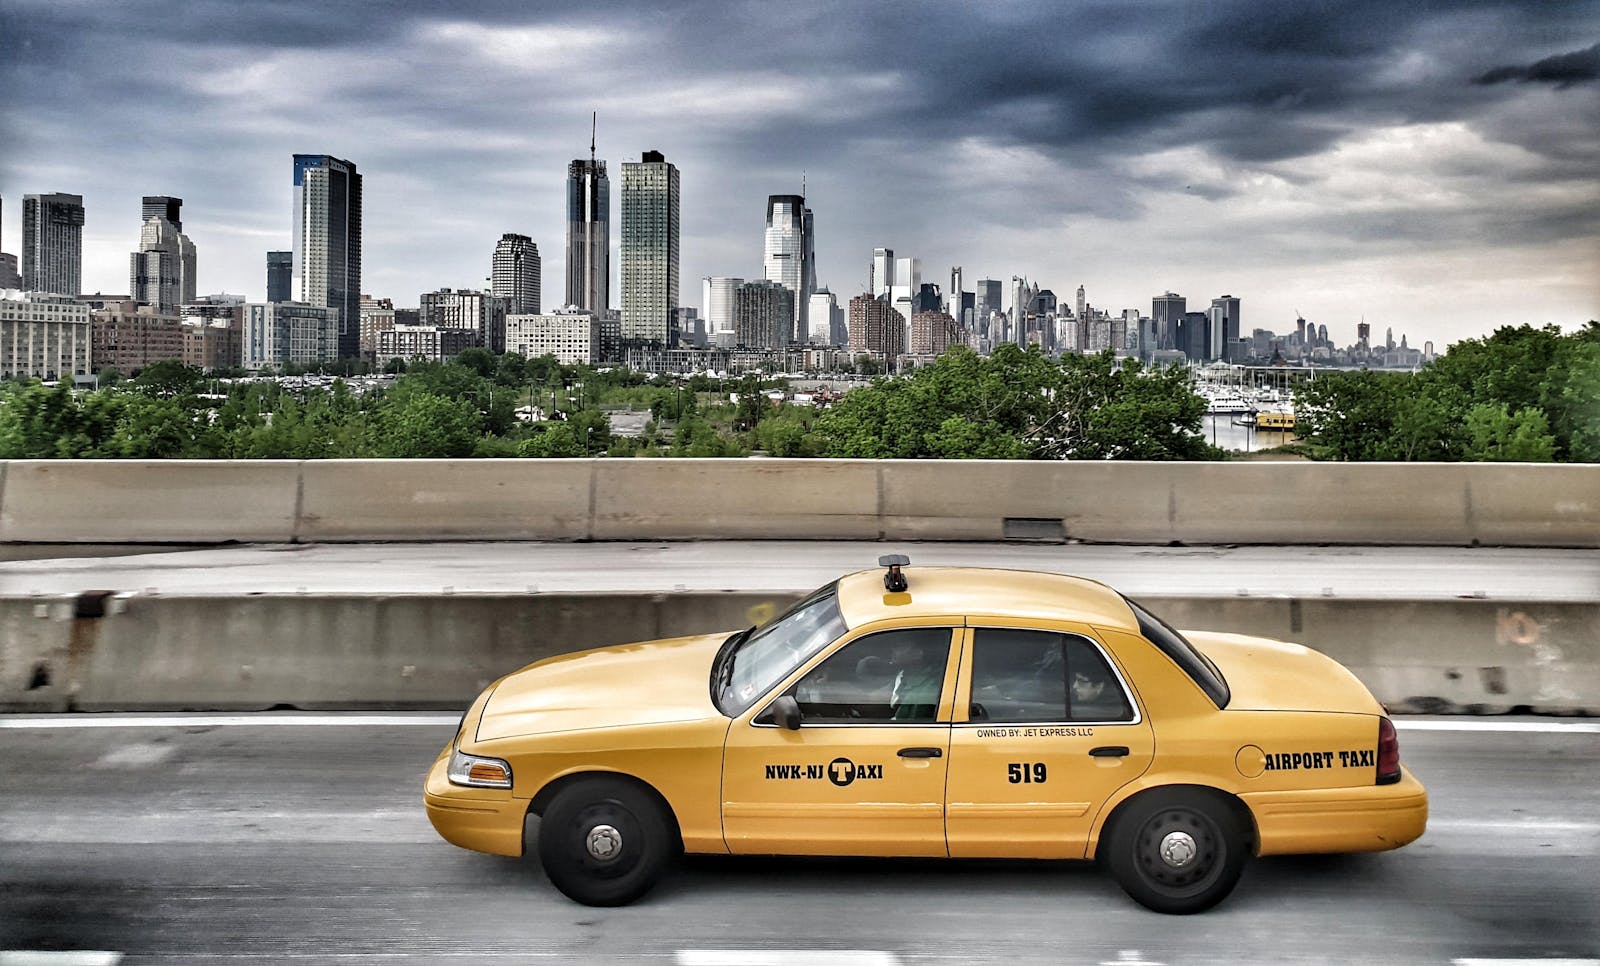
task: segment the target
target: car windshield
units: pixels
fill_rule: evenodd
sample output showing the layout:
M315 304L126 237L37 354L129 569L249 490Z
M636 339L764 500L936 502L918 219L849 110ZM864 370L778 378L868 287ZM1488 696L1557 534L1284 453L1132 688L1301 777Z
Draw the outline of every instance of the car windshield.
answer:
M836 583L830 583L803 599L765 626L731 637L713 665L712 692L720 709L731 716L740 714L788 674L844 634L847 629L836 600Z

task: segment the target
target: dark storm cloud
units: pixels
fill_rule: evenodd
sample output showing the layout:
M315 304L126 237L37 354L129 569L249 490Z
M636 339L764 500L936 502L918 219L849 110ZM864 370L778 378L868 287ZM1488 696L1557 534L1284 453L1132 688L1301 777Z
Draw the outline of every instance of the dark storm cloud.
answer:
M765 194L797 189L802 168L818 201L822 268L850 278L874 245L889 243L973 263L947 239L991 230L1047 232L1086 219L1139 224L1169 204L1204 203L1221 236L1264 180L1320 214L1296 235L1332 253L1412 234L1536 243L1595 232L1589 205L1569 216L1543 203L1491 218L1504 199L1478 199L1482 184L1514 185L1542 198L1593 197L1599 148L1584 90L1596 77L1600 46L1552 56L1593 35L1600 2L1325 0L1073 0L748 2L603 0L372 3L367 0L146 0L0 0L0 192L97 189L131 211L139 190L185 195L196 215L229 210L261 249L284 243L255 237L285 227L287 154L321 149L357 160L373 193L370 262L427 287L482 276L465 254L446 273L428 252L466 233L474 247L510 228L541 235L548 288L560 288L560 182L566 161L586 150L588 111L599 106L601 154L615 164L657 147L684 166L685 225L722 259L737 248L745 262L727 265L685 248L684 292L699 274L750 273L759 256L759 209ZM1456 199L1418 216L1405 209L1327 216L1321 198L1341 166L1319 163L1353 142L1405 125L1462 126L1447 145L1362 155L1372 168L1422 164L1429 151L1463 151L1436 160ZM404 209L384 224L384 190ZM1473 139L1527 152L1509 160ZM457 185L493 199L452 197Z
M1600 78L1600 42L1588 48L1545 58L1528 65L1514 65L1497 67L1475 78L1474 83L1480 85L1491 85L1512 81L1554 84L1560 90L1576 84L1593 82Z

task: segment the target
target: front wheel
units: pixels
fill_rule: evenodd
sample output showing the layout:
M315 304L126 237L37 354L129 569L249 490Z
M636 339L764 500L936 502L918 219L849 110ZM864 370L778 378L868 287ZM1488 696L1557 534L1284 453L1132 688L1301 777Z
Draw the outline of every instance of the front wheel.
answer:
M1135 800L1115 820L1104 855L1109 871L1130 897L1152 910L1170 914L1190 914L1207 910L1225 898L1237 884L1248 856L1246 837L1234 812L1213 796L1187 792L1183 793L1155 793Z
M623 906L645 894L657 881L674 851L675 842L670 817L655 798L631 782L612 778L593 778L580 781L559 792L544 812L539 829L539 855L548 878L563 894L580 903L593 906Z

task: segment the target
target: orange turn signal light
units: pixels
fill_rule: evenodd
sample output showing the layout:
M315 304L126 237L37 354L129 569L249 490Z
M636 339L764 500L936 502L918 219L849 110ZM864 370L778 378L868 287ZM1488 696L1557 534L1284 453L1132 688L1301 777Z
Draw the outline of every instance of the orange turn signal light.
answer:
M502 782L508 780L509 776L506 769L500 765L483 762L475 762L469 767L467 776L471 781Z

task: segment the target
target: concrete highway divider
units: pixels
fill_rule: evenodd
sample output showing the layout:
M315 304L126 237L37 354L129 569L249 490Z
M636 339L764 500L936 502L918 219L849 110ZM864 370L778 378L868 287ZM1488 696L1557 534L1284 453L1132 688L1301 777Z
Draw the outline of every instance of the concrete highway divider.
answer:
M487 682L532 660L594 646L729 629L765 622L795 598L785 594L687 592L655 595L579 594L377 596L312 594L191 597L152 595L0 598L0 711L223 710L374 708L454 709L464 707ZM1252 597L1148 597L1145 602L1178 627L1257 634L1309 644L1347 664L1394 711L1495 713L1524 708L1541 713L1600 714L1600 603L1457 600L1414 601Z
M1600 465L1498 464L1384 464L1277 462L1163 463L1113 462L602 459L526 460L258 461L15 461L0 464L0 543L155 543L486 540L882 539L1075 541L1138 544L1332 544L1469 546L1600 547Z

